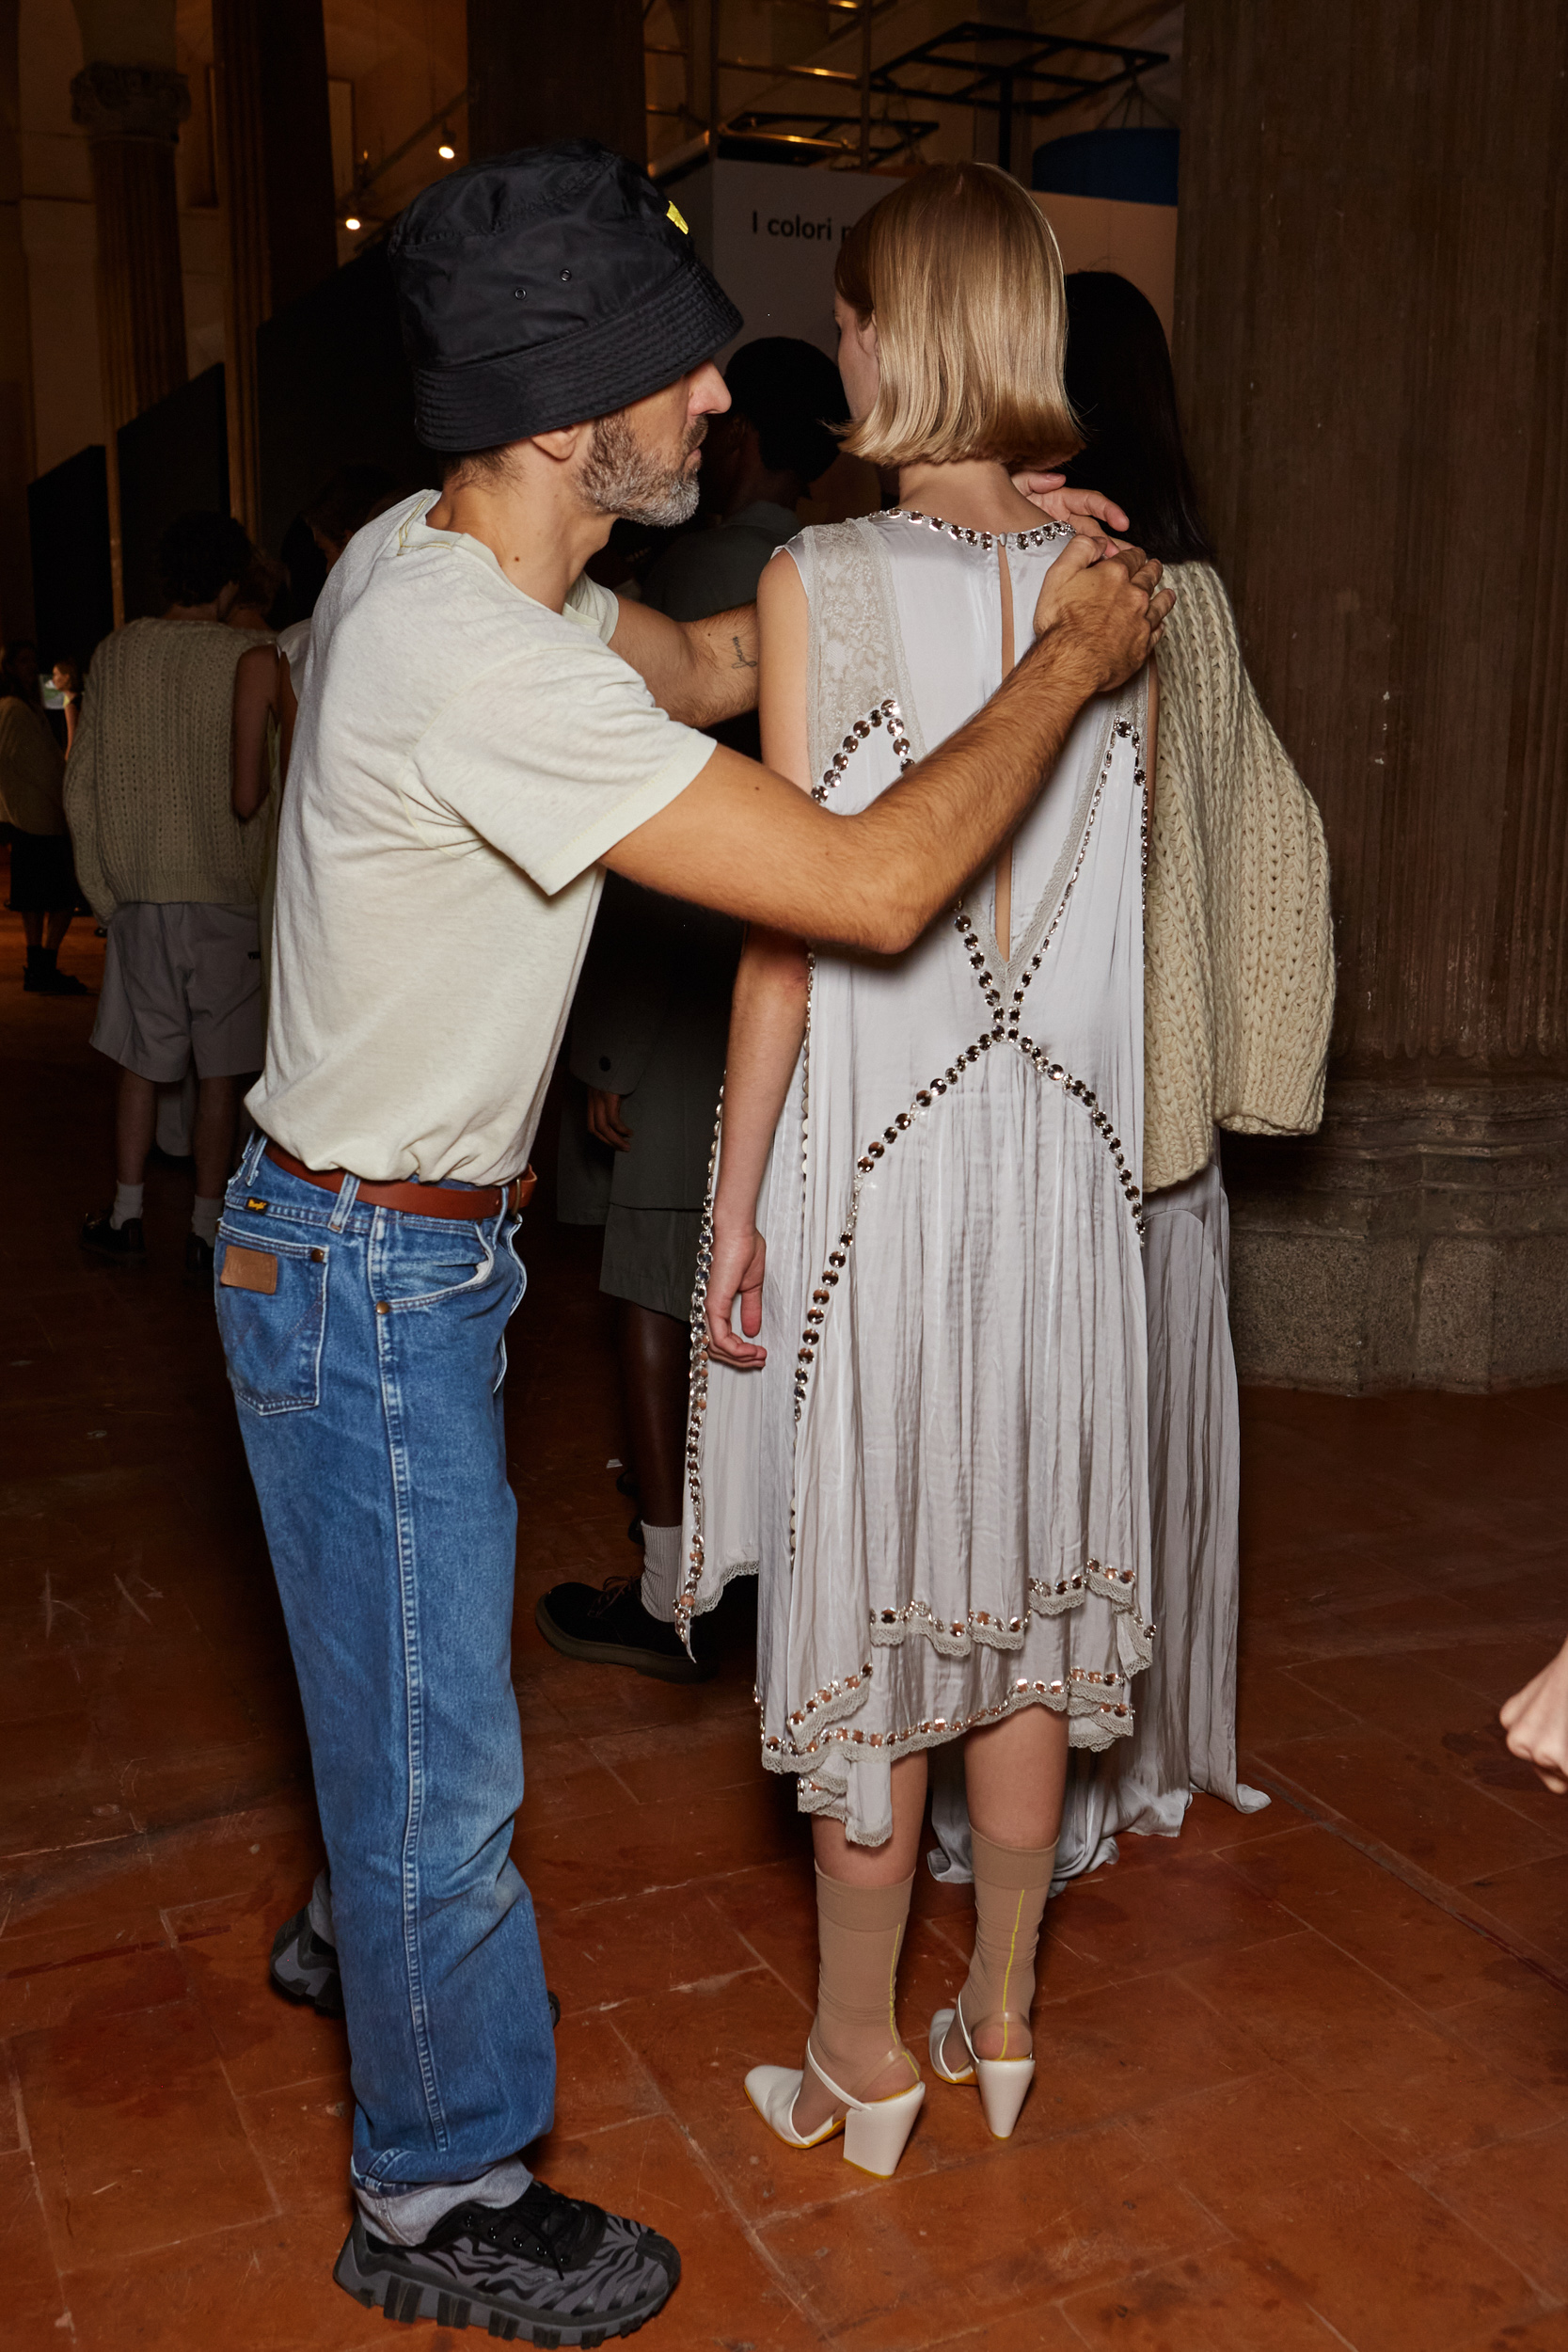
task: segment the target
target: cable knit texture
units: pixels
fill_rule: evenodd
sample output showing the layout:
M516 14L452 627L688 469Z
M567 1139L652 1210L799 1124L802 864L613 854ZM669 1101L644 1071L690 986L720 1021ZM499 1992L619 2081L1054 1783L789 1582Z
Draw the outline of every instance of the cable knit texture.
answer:
M232 709L235 672L244 653L268 638L205 622L143 619L130 623L104 641L94 657L86 685L81 725L66 768L65 804L81 883L97 914L105 922L118 905L138 902L249 904L258 900L266 852L266 823L241 824L230 808Z
M1214 1124L1243 1134L1309 1133L1321 1123L1334 984L1327 855L1320 814L1270 725L1243 666L1232 610L1216 572L1204 564L1168 566L1177 599L1160 650L1157 774L1148 885L1145 1011L1146 1100L1144 1189L1151 1192L1181 1181L1209 1162Z

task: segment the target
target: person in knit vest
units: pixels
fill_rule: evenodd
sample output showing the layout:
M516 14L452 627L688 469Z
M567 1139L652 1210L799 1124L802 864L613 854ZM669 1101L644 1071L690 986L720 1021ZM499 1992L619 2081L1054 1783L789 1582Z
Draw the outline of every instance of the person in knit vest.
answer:
M278 707L278 659L270 638L223 625L254 551L238 523L213 512L182 516L163 538L158 562L168 603L162 618L134 620L102 644L88 672L80 728L66 769L65 807L83 888L109 933L93 1046L119 1065L116 1123L116 1192L112 1205L86 1218L80 1238L93 1253L119 1263L142 1262L144 1167L154 1137L158 1088L179 1082L193 1062L199 1087L193 1137L196 1192L184 1269L192 1282L209 1281L223 1189L232 1164L241 1077L261 1068L264 1052L258 900L265 854L266 723Z

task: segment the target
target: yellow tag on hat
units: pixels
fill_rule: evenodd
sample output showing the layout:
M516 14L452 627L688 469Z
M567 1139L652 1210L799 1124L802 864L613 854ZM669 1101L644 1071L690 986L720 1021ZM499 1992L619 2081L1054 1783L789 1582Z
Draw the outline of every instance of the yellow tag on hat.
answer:
M668 205L667 217L672 220L683 233L690 234L688 224L673 200Z

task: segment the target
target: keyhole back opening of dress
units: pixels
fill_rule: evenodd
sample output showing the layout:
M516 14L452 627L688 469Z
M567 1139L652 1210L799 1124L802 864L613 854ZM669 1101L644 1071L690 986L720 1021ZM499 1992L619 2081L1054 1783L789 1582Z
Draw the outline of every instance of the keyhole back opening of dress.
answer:
M1009 837L998 853L993 884L993 930L1003 961L1010 960L1012 906L1013 836ZM999 536L997 542L999 576L1001 654L1001 679L1005 681L1014 666L1014 614L1011 575L1005 540Z

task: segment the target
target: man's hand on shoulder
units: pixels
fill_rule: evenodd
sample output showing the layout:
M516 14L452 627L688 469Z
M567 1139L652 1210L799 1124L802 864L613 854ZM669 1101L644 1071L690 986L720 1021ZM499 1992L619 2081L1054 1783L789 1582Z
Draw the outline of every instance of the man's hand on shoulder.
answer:
M1163 567L1140 549L1112 541L1076 538L1047 572L1035 611L1036 654L1081 659L1087 666L1093 693L1118 686L1143 665L1159 638L1173 600L1172 591L1159 587Z

